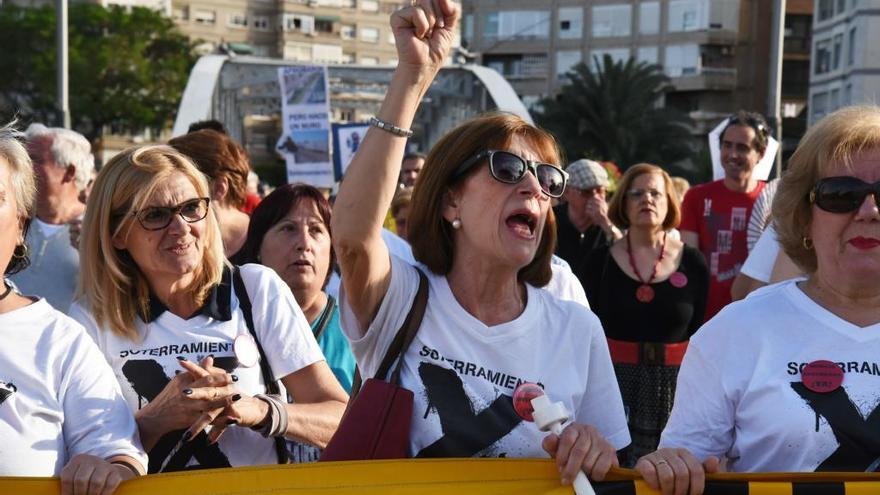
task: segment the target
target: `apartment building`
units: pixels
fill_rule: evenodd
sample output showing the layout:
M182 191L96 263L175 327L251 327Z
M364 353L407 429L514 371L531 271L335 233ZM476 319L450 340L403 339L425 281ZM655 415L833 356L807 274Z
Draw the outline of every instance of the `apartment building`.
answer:
M401 0L73 0L99 4L106 7L112 5L149 7L172 17L181 32L197 43L197 51L202 54L222 52L292 60L297 62L327 64L396 65L396 51L388 20L390 15L403 4ZM12 4L30 7L53 5L55 0L10 0Z
M564 74L578 62L590 62L607 54L618 61L633 57L640 61L660 64L672 81L674 90L667 95L665 104L688 111L697 124L694 135L705 134L722 118L739 108L767 111L771 25L773 1L767 0L465 0L462 45L477 54L482 62L504 74L527 104L533 104L543 97L555 93L565 81Z
M180 30L192 39L202 41L198 48L206 53L219 49L236 53L306 62L335 64L350 63L365 65L396 65L396 52L388 20L390 14L400 6L400 1L366 0L172 0L172 15Z
M813 25L812 58L809 87L809 123L814 123L827 114L841 107L853 104L866 103L876 104L880 98L880 6L880 0L815 0L815 20Z

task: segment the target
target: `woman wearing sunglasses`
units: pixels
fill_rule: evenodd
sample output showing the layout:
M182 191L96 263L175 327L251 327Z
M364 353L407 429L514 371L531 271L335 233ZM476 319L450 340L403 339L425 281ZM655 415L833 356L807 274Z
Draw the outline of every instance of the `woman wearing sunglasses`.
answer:
M701 252L668 235L668 231L677 227L680 219L680 205L671 179L665 171L654 165L642 163L628 167L609 206L609 219L627 232L622 239L594 251L578 277L584 281L587 296L604 329L625 406L633 444L622 461L630 468L640 456L655 451L672 407L676 377L690 337L702 324L708 290L708 270Z
M495 114L471 120L450 131L432 147L415 187L409 219L409 237L415 257L429 278L428 305L418 332L403 358L402 384L415 394L410 439L411 455L419 457L555 457L563 482L570 482L580 469L599 480L617 460L615 451L630 443L621 401L599 320L580 304L556 299L539 288L549 281L556 226L550 211L551 199L563 195L566 178L553 137L513 115ZM408 312L420 283L417 269L390 255L381 238L382 221L394 194L406 141L418 104L446 57L459 19L459 6L447 0L423 1L393 13L391 20L400 60L381 108L347 172L335 204L332 225L334 245L342 271L342 326L352 341L352 348L364 377L373 376L392 339ZM516 414L511 397L521 381L539 382L553 401L562 401L574 420L559 437L544 434Z
M210 206L208 182L188 158L166 145L125 150L102 167L87 206L81 246L81 299L71 308L71 315L86 327L115 372L130 408L134 411L143 444L149 455L149 473L276 463L287 460L285 438L322 447L335 430L348 398L330 371L288 286L270 269L256 264L234 268L225 261L220 229ZM287 404L287 395L294 397L295 404ZM280 381L277 394L270 391Z
M806 133L790 161L773 203L773 215L779 241L786 254L805 272L807 277L768 286L729 306L702 327L692 339L679 375L674 408L661 440L662 449L641 459L637 467L652 484L662 484L664 493L682 493L681 488L702 477L701 461L715 470L719 458L726 456L730 470L744 472L777 471L877 471L880 446L877 423L880 412L880 283L880 107L848 107L823 118Z

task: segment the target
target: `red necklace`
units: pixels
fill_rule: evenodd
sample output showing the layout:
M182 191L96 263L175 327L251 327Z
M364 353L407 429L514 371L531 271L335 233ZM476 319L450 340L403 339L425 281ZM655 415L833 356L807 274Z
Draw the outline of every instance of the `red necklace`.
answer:
M661 248L659 256L654 266L650 276L647 280L643 280L636 266L633 254L631 248L629 232L627 232L626 240L627 252L630 266L637 279L642 283L636 291L636 298L639 302L648 303L654 299L655 294L653 289L650 285L654 279L665 255L666 231L664 234Z

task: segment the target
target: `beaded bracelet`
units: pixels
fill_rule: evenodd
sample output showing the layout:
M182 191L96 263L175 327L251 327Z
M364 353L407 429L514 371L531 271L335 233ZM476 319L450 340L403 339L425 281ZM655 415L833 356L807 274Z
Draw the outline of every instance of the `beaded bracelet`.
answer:
M408 138L413 136L413 131L409 129L405 129L392 124L381 120L375 117L371 117L369 123L370 125L400 137Z

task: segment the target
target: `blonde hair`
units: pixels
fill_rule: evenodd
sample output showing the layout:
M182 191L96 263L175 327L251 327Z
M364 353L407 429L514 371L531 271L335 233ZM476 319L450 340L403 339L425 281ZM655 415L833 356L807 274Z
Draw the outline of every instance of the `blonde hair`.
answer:
M804 238L809 235L809 228L812 222L812 207L807 197L821 176L832 172L850 170L852 158L862 152L880 147L880 106L864 105L843 108L825 117L807 131L788 163L788 169L782 178L772 204L772 214L778 239L785 253L806 273L813 273L817 267L817 258L814 250L805 248Z
M144 207L158 187L176 173L182 174L190 180L200 197L210 196L206 178L187 157L168 146L147 146L127 150L115 156L101 169L88 202L82 228L80 251L80 278L78 294L84 295L89 309L99 328L107 328L114 333L137 342L139 335L134 321L138 317L145 321L148 317L150 290L147 280L128 253L114 247L113 240L116 235L127 235L136 221L131 213ZM195 269L193 282L188 289L198 306L203 304L212 286L219 284L225 260L218 222L209 210L205 232L203 236L204 252L202 263Z
M26 225L35 214L35 204L36 188L32 163L23 145L16 137L21 135L15 129L15 120L4 126L0 127L0 158L8 164L11 192L15 199L18 218L22 225ZM8 262L7 266L0 267L5 274L12 274L28 266L27 251L22 243L15 246L13 259Z

